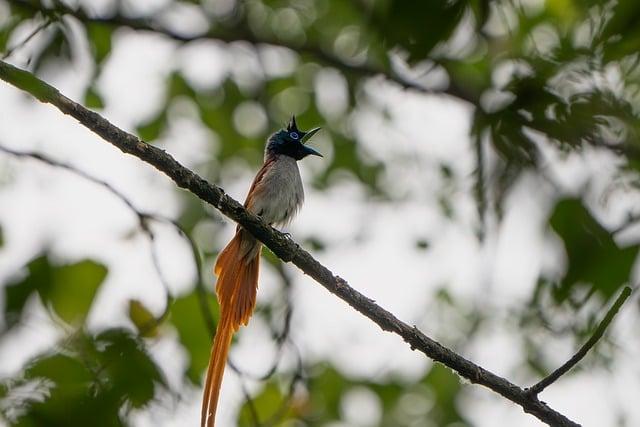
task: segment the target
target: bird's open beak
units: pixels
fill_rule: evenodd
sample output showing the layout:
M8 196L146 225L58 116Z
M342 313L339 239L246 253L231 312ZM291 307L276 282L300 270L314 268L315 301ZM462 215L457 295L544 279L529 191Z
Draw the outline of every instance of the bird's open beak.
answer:
M307 155L315 155L320 157L324 157L319 152L307 146L303 146L304 153Z
M303 135L301 139L301 143L304 144L316 133L322 128L318 127L311 130L307 132ZM307 155L315 155L320 157L324 157L319 152L305 145L303 147L306 154Z
M305 133L302 138L301 141L303 144L307 142L311 137L321 129L320 127L317 127Z

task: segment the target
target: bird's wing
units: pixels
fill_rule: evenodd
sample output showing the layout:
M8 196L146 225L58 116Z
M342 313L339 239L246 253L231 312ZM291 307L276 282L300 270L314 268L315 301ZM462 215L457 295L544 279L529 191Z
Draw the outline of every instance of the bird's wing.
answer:
M261 168L257 173L254 179L244 203L245 208L254 213L259 215L261 213L253 211L254 205L256 200L262 192L261 184L265 176L275 161L275 158L271 157L266 160Z

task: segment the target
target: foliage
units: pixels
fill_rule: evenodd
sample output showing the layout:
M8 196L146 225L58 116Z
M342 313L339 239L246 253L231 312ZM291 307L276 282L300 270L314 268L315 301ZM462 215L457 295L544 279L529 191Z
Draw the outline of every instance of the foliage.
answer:
M196 167L209 179L218 182L238 159L250 162L253 169L261 162L264 139L293 112L303 124L325 123L331 152L329 166L313 174L313 185L324 190L348 177L372 200L394 203L402 198L387 185L388 164L409 165L411 160L397 155L380 162L350 125L360 109L369 108L389 122L388 112L372 101L371 79L382 75L387 83L418 93L443 93L473 107L470 141L476 145L475 200L479 211L477 228L485 228L487 218L501 222L504 204L520 177L528 173L548 179L549 153L565 158L591 152L611 154L619 161L618 173L637 190L640 159L638 106L640 82L640 1L560 0L533 1L443 0L413 2L397 0L255 0L227 3L232 6L218 11L199 1L170 1L145 15L134 16L121 2L114 2L104 15L95 15L88 3L10 0L0 15L0 51L21 50L25 31L45 23L38 46L30 53L28 67L35 73L74 63L81 56L90 58L93 71L82 102L95 110L106 107L99 80L120 34L130 31L157 32L183 49L209 39L221 44L234 60L243 49L259 64L247 79L228 66L220 82L203 87L178 66L172 67L164 85L164 96L152 115L136 124L139 137L161 146L166 140L178 103L187 103L196 113L195 120L216 136L212 158ZM167 329L174 331L189 360L183 376L193 387L199 384L208 359L211 328L204 313L217 318L216 306L197 289L176 297L161 320L139 301L129 301L130 330L89 331L85 323L108 270L91 259L62 265L46 253L31 260L4 288L3 337L20 327L30 303L40 304L58 324L65 337L51 350L35 356L16 377L4 380L0 392L4 417L14 425L95 425L87 420L104 419L104 425L127 425L130 409L144 407L168 387L162 372L147 351L149 343L167 336ZM453 374L437 365L411 383L387 379L379 381L355 379L331 366L316 363L298 371L282 372L268 380L252 400L260 419L284 425L290 419L310 426L344 419L341 403L351 389L367 389L376 396L382 409L381 425L411 425L426 420L436 425L467 424L457 404L461 386ZM597 213L599 206L583 194L569 194L556 187L548 218L547 229L561 241L567 264L559 277L539 277L539 285L526 307L516 307L518 324L556 332L565 314L574 315L589 301L602 306L630 281L638 250L638 241L623 246ZM344 83L344 106L326 109L315 84L328 69ZM202 31L178 31L168 24L170 12L183 7L206 19L208 27ZM212 216L200 203L187 200L178 220L188 235ZM276 73L259 60L277 46L283 58L293 57L294 65ZM550 369L527 336L523 345L529 367L542 374ZM401 405L413 396L430 396L415 419ZM456 208L448 187L439 200L444 215L453 222ZM577 321L563 330L572 337L582 337L592 325ZM252 425L251 405L247 402L239 413L240 425ZM329 250L323 236L312 236L306 242L316 250ZM465 180L447 165L439 165L446 181ZM416 235L416 251L429 255L429 239ZM266 124L248 130L254 118L264 116ZM25 397L24 388L35 389L37 398Z

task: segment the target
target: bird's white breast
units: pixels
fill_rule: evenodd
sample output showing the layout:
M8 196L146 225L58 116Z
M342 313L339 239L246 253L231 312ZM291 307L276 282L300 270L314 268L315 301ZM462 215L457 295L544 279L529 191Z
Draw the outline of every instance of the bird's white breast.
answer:
M260 181L260 195L254 202L251 210L262 217L265 222L272 224L286 224L293 218L301 206L304 200L304 192L298 166L296 160L291 157L284 155L278 155L267 171Z

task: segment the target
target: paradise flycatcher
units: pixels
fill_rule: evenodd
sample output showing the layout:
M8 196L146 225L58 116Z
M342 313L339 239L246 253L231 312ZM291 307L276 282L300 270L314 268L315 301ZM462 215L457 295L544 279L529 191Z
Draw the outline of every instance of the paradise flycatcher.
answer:
M201 414L201 427L213 427L222 380L233 333L242 325L247 325L255 306L258 281L261 243L247 231L238 226L234 237L220 253L215 264L214 272L217 277L216 293L220 308L220 316L216 331L205 382ZM299 131L293 115L286 129L282 129L270 136L265 149L264 162L253 181L244 204L246 209L262 218L264 222L270 225L285 225L292 219L303 203L304 193L297 162L309 155L323 155L303 144L321 128L316 128L306 132Z

